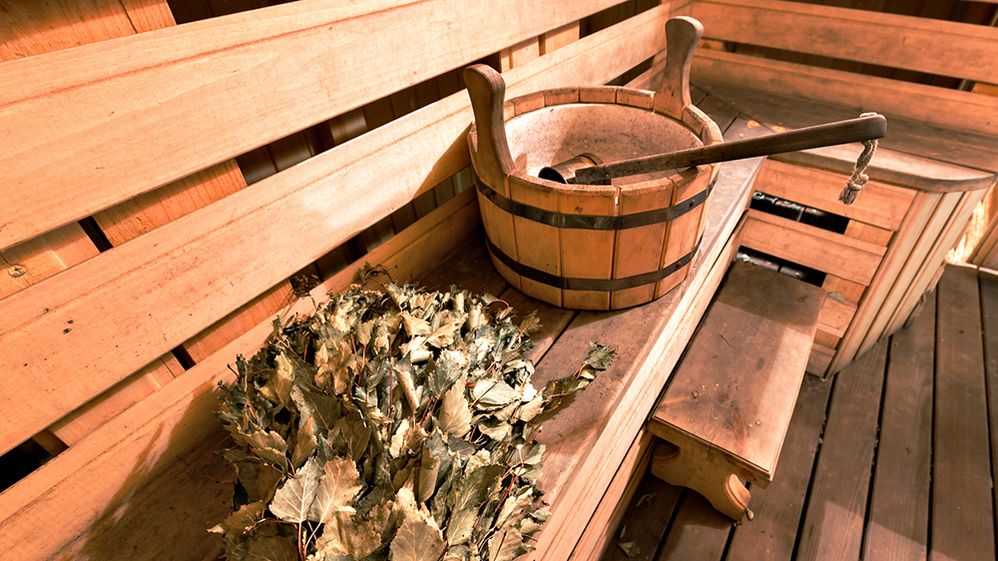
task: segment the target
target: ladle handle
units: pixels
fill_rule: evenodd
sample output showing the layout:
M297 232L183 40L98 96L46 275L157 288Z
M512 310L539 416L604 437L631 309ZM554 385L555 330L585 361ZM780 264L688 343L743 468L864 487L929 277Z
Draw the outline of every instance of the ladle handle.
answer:
M477 64L464 69L462 75L471 100L477 132L476 163L476 171L481 179L490 185L497 186L502 184L513 169L513 163L507 139L503 114L505 91L505 83L500 74L487 65Z
M684 108L692 104L689 80L694 51L703 33L703 26L698 20L685 16L671 17L665 24L666 38L666 64L660 89L656 92L654 100L654 109L659 112L681 120Z
M883 138L886 133L886 120L881 114L868 116L808 127L786 132L738 141L728 142L674 152L626 160L575 170L575 183L590 184L614 178L673 169L682 169L694 166L742 159Z

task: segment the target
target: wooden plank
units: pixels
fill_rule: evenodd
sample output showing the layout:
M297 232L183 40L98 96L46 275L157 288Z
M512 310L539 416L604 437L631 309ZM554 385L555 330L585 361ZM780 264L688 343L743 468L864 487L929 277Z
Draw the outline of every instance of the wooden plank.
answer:
M112 246L117 246L204 206L246 187L246 183L235 161L230 160L115 206L94 215L94 219Z
M471 118L469 103L462 92L344 144L227 197L223 204L210 205L69 270L57 282L38 284L6 300L7 322L0 337L0 345L15 350L0 357L2 367L10 370L0 394L0 403L11 407L25 400L40 403L30 416L0 418L0 450L10 449L19 435L33 434L92 397L329 251L374 222L469 164L462 134ZM639 62L663 41L666 4L507 73L510 96L573 80L596 84ZM349 195L354 185L378 185L362 199ZM110 362L105 351L113 345L129 350ZM61 373L70 370L86 373L67 383ZM64 335L65 322L71 318L80 328ZM183 302L189 313L173 313L177 302ZM222 271L226 276L225 283L208 283ZM142 302L142 306L122 307L120 301ZM410 155L404 162L397 159L400 152ZM116 330L93 327L115 324ZM277 220L273 217L296 217L292 220Z
M930 549L929 560L959 559L968 561L995 559L995 549L993 495L987 490L991 488L989 441L980 301L976 269L950 265L944 273L938 285L938 304L933 455Z
M829 373L829 368L836 354L836 350L832 348L828 348L823 345L815 343L812 347L806 371L809 373L822 377Z
M935 333L935 297L931 296L923 313L911 327L894 335L890 342L890 355L881 414L879 444L866 527L862 559L869 561L896 559L927 559L932 433L932 398Z
M678 561L687 559L701 561L721 561L732 526L732 521L714 509L707 500L693 492L685 491L678 512L666 536L656 561Z
M859 558L874 450L876 446L877 424L886 358L886 341L879 344L836 375L834 393L827 420L797 550L797 559L803 561Z
M0 166L7 170L0 186L0 198L8 202L0 211L0 248L4 248L285 136L514 43L569 23L612 4L611 0L598 0L538 6L524 0L510 0L501 6L465 6L457 0L438 0L399 5L393 0L368 0L358 3L310 0L195 22L182 26L0 64L0 81L8 85L0 95L0 133L13 148L0 156ZM432 66L397 64L400 47L433 62ZM428 29L408 24L413 21L436 21ZM350 88L327 87L336 83L358 84ZM285 84L280 88L259 88L260 84ZM369 38L359 44L356 35ZM233 90L245 93L233 99Z
M825 294L820 288L746 263L736 261L669 386L652 415L648 426L653 433L682 448L691 440L730 459L762 482L772 480L797 397Z
M0 299L22 290L72 266L98 255L99 251L80 226L74 223L57 229L42 236L32 239L0 252Z
M888 247L893 235L893 231L853 220L847 224L844 234L849 237L854 239L861 240L876 244L884 247Z
M839 299L833 296L830 296L824 300L819 318L819 327L827 332L837 336L842 337L848 328L857 310L856 306L848 302Z
M843 279L831 274L827 274L825 280L822 285L830 294L833 297L855 305L859 303L866 289L864 285Z
M615 532L601 556L598 551L594 552L601 561L625 561L629 560L650 561L654 559L661 539L664 535L681 495L681 488L670 485L650 474L637 478L638 485L631 500L625 503L626 507L619 525L615 526Z
M695 55L692 78L698 83L722 84L739 87L751 84L754 88L787 96L849 106L876 109L886 114L942 127L959 129L993 137L998 131L998 119L981 119L980 115L995 115L998 110L998 99L966 92L951 90L872 76L863 76L864 88L855 88L855 74L851 73L719 51L700 50Z
M805 376L792 420L783 446L781 467L775 480L766 488L753 487L751 507L755 515L751 521L736 526L727 551L726 561L791 560L815 457L818 448L832 383L812 376Z
M844 184L844 177L840 174L768 159L761 170L755 186L756 190L807 206L830 212L869 224L892 230L898 229L914 197L914 191L874 181L866 185L861 194L852 205L845 205L838 200Z
M48 430L66 444L72 446L94 431L99 427L168 383L174 378L184 373L184 369L172 354L168 354L123 380L99 396L88 402L50 426Z
M981 53L998 52L998 29L987 26L878 12L869 8L860 10L771 0L706 0L693 3L691 15L704 23L706 37L884 66L994 83L998 78L998 64L992 56L981 60Z
M841 277L847 280L869 285L875 274L886 249L871 243L852 239L842 235L755 210L749 210L746 226L742 233L741 243L748 247Z
M985 362L987 397L989 406L988 414L991 442L991 453L992 481L998 481L998 272L979 269L979 281ZM998 486L994 486L993 491L993 507L995 515L998 516Z
M541 55L547 54L578 40L580 37L580 22L575 21L545 33L539 37L539 46Z
M158 392L151 395L90 434L25 479L0 493L0 535L4 536L4 553L18 560L43 560L60 554L70 558L85 545L75 538L92 531L98 535L103 529L94 523L151 479L220 430L213 414L218 402L212 392L218 381L231 382L234 378L226 365L238 354L251 355L273 330L269 318L257 325ZM456 198L311 291L312 298L322 299L327 291L344 289L352 280L357 270L367 263L384 265L399 281L410 280L430 262L439 262L475 233L478 221L470 190L463 198ZM144 541L148 556L125 550L121 553L146 558L169 557L176 553L168 539ZM310 298L297 301L288 313L309 313L315 308ZM52 520L43 534L37 531L38 520Z

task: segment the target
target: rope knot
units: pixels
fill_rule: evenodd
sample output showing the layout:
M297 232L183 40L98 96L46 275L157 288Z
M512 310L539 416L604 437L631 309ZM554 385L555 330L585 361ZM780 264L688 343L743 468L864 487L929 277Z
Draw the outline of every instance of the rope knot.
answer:
M875 138L874 140L863 141L863 150L860 154L854 167L852 173L839 197L840 201L847 205L853 204L858 194L869 181L869 177L865 172L869 165L878 146L878 142ZM877 113L862 113L859 117L864 117L877 115Z

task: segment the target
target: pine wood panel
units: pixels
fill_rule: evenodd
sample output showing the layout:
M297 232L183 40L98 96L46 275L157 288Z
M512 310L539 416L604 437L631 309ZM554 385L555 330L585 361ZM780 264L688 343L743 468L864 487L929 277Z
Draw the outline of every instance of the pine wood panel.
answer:
M845 205L838 200L846 179L840 174L767 159L754 186L756 190L807 206L831 212L852 219L891 230L898 230L915 194L915 191L873 181L865 186L861 194L852 205Z
M862 76L864 88L856 88L856 75L851 73L719 51L701 50L694 56L693 79L698 83L705 82L741 87L751 84L755 88L787 96L878 110L888 114L945 128L954 128L994 137L998 132L998 119L985 117L998 114L998 99L966 92L946 89L871 76Z
M57 229L53 231L0 252L0 299L26 288L72 266L97 255L99 251L80 226L74 223Z
M599 505L583 531L569 559L571 561L596 561L604 551L609 550L619 535L614 534L615 529L622 526L622 520L627 512L627 505L637 498L643 474L647 473L654 449L654 438L645 430L640 430L605 492ZM642 536L640 530L632 536Z
M99 427L125 410L161 388L174 378L184 373L184 369L171 353L161 357L148 366L131 375L92 400L88 402L50 426L48 430L67 445L72 445L80 441Z
M998 29L993 27L871 11L773 0L698 0L692 4L691 15L704 23L706 35L712 38L866 63L988 82L998 81L998 61L980 54L998 51Z
M810 267L839 276L847 280L869 285L876 272L886 249L875 244L849 238L845 236L751 209L740 241L745 246Z
M500 10L491 5L461 6L447 0L398 5L391 0L373 0L350 4L313 0L207 20L105 43L0 64L0 81L10 85L0 95L0 131L15 149L4 153L0 163L8 171L0 185L0 197L10 202L0 210L0 247L6 247L264 144L475 59L508 45L576 20L611 3L603 0L537 6L512 0ZM401 46L435 65L398 65L397 51ZM260 83L286 83L283 88L259 88ZM328 87L339 82L357 84L349 89ZM408 26L411 21L439 22L429 26ZM523 22L518 13L529 10L533 16ZM357 33L370 39L361 44L352 39ZM32 126L41 119L51 126ZM480 31L467 27L479 21ZM462 25L446 25L447 18ZM234 99L229 92L245 92ZM129 142L141 136L143 143Z
M938 310L933 455L933 486L931 512L932 519L930 561L957 559L963 561L995 559L993 495L987 491L991 486L988 424L979 290L976 270L966 267L950 266L943 275L938 288Z
M165 1L146 1L108 2L103 0L86 4L58 1L33 5L31 10L26 10L23 2L7 2L0 6L0 25L8 35L0 38L0 60L13 56L24 57L175 25L174 19ZM112 245L118 245L159 225L246 186L235 162L228 162L118 206L94 217L103 234ZM50 427L51 432L67 444L73 444L100 424L122 411L184 371L172 354L167 353L106 392ZM0 261L14 260L5 278L15 280L14 287L0 281L0 297L4 296L5 288L23 287L98 254L95 245L77 224L70 224L9 249L0 256Z
M880 425L880 435L862 558L868 561L899 559L923 560L927 558L932 434L932 406L935 327L935 297L931 296L923 313L910 328L897 333L890 339L890 357L886 379Z
M30 415L0 420L0 450L10 449L18 436L32 434L225 315L442 180L468 165L462 134L471 119L469 105L463 94L457 94L325 153L227 197L222 204L211 205L75 267L55 283L37 285L6 302L9 323L0 338L0 344L15 351L0 358L4 368L11 370L0 393L6 407L55 389ZM507 74L511 95L575 80L587 83L601 82L640 62L662 44L667 5L575 43ZM348 195L354 184L379 186L361 199ZM109 362L104 352L114 344L129 351ZM87 373L67 384L60 376L68 368ZM123 300L141 302L141 307L122 307L115 304ZM68 334L62 332L69 318L79 327ZM222 271L227 277L224 283L209 283ZM179 301L190 313L173 313ZM403 163L396 157L400 152L409 155Z
M835 376L835 397L832 401L814 475L814 483L804 518L796 558L801 561L826 560L854 560L859 557L871 470L876 440L877 424L886 355L886 342L878 345Z

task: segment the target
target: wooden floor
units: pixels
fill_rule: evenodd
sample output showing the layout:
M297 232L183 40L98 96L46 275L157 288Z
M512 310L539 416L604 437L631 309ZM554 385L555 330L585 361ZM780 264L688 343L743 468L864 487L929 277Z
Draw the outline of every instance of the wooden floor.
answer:
M807 375L773 483L767 489L752 489L755 520L734 526L697 494L671 486L647 474L642 481L613 543L603 555L603 561L648 560L704 561L811 560L995 560L995 493L992 483L998 463L998 293L998 276L966 267L948 266L936 292L907 328L877 345L827 382Z

